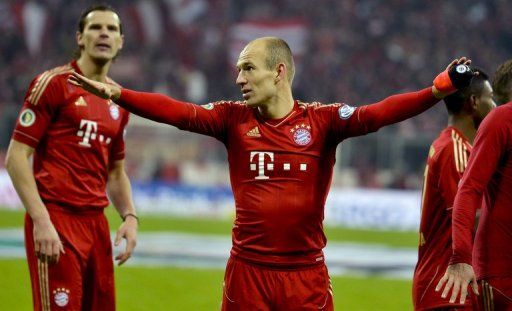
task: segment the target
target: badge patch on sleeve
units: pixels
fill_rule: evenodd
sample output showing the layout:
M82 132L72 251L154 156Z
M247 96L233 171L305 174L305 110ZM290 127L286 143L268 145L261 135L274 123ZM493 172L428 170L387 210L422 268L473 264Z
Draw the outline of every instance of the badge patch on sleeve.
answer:
M201 105L201 107L207 110L212 110L214 108L214 104L212 103L207 103L209 104Z
M342 105L338 110L339 118L345 120L351 117L354 112L356 108L348 105Z
M34 124L36 117L35 113L30 109L24 109L20 115L19 120L20 124L24 127L28 127Z

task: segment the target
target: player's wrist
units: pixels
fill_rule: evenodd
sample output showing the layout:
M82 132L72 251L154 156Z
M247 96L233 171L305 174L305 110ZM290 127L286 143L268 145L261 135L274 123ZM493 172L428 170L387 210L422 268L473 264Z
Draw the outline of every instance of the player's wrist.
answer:
M121 88L117 87L112 87L111 90L111 95L110 97L112 101L115 101L119 99L121 95Z
M123 220L124 223L127 219L134 219L137 223L138 225L139 223L139 217L133 213L127 213L123 215L121 215L121 219Z
M46 209L44 209L39 212L35 212L29 213L30 216L33 222L36 223L42 224L45 223L51 223L51 220L49 215Z

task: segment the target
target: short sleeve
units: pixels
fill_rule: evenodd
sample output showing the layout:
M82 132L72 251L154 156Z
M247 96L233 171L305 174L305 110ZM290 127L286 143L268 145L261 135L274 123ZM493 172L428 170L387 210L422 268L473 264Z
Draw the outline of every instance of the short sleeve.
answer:
M12 137L15 140L35 148L44 135L48 126L57 110L60 101L63 93L58 89L60 88L54 77L47 72L45 72L32 81L25 96L23 105L18 116Z
M116 136L113 140L111 147L110 154L110 161L112 162L124 159L125 157L125 141L126 127L128 123L129 119L129 113L125 110L123 110L123 118L120 129Z

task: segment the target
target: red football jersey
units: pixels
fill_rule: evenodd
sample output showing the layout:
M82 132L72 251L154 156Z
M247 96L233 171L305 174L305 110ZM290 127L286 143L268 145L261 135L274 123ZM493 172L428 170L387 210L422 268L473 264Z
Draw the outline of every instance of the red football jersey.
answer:
M424 175L420 229L420 238L417 263L413 280L413 302L416 310L421 310L429 308L440 308L446 306L457 306L449 303L449 298L441 298L440 293L434 291L439 279L443 276L452 254L451 243L451 218L454 200L459 182L466 167L471 146L468 140L455 128L450 126L444 129L432 144L430 148Z
M266 120L261 117L257 109L251 108L240 102L218 102L200 106L182 102L157 94L136 92L123 89L118 103L132 112L153 120L167 123L183 129L215 137L224 143L227 149L231 183L236 207L236 217L234 225L232 254L246 260L269 265L307 265L323 262L323 251L326 241L323 231L324 206L333 173L336 147L343 139L372 132L384 125L400 121L424 111L437 102L429 88L422 91L392 96L378 103L357 108L341 104L322 105L318 103L308 104L295 101L293 110L285 117L279 120Z
M71 63L42 73L33 80L27 92L12 138L35 148L33 167L35 177L40 196L45 204L55 204L75 209L98 209L107 207L106 184L110 162L124 159L124 144L123 131L128 121L129 113L112 102L97 97L67 82L67 78L73 70L81 73L75 61Z
M467 170L461 181L461 185L455 200L453 222L453 245L454 253L451 260L452 263L472 263L476 274L479 279L496 277L512 277L512 145L512 103L507 103L491 111L481 124L477 132L472 153L470 157ZM484 200L475 239L475 245L472 257L472 230L475 217L475 210L479 207L483 194Z

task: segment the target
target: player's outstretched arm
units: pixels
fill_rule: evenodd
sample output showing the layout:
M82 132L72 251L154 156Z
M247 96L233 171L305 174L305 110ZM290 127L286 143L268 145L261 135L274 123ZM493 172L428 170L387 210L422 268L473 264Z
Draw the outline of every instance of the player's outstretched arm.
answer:
M54 226L51 221L47 210L39 195L29 159L34 152L33 148L25 144L15 140L11 140L7 153L5 164L14 186L26 210L33 222L33 234L36 256L43 262L54 263L58 262L61 253L64 253L63 245Z
M379 102L361 107L362 117L365 127L364 133L377 131L381 127L399 122L415 116L430 108L442 98L456 91L457 89L465 87L470 83L474 75L467 65L472 62L465 57L461 57L452 61L442 73L440 73L434 81L432 86L420 91L394 95L390 96ZM457 69L460 65L461 68Z
M196 105L180 101L165 95L155 93L139 92L127 89L122 89L117 86L99 82L87 78L77 73L74 73L67 78L69 83L83 88L93 94L105 99L110 99L116 102L116 103L130 112L145 118L158 122L165 123L182 128L190 124L190 120L198 116Z
M458 263L449 265L444 275L440 280L437 285L435 290L438 292L444 287L441 296L446 299L451 289L452 293L450 299L450 303L454 303L459 295L460 292L460 303L464 305L468 292L468 285L471 284L472 289L474 293L478 295L478 287L476 278L475 274L471 265L464 263Z

